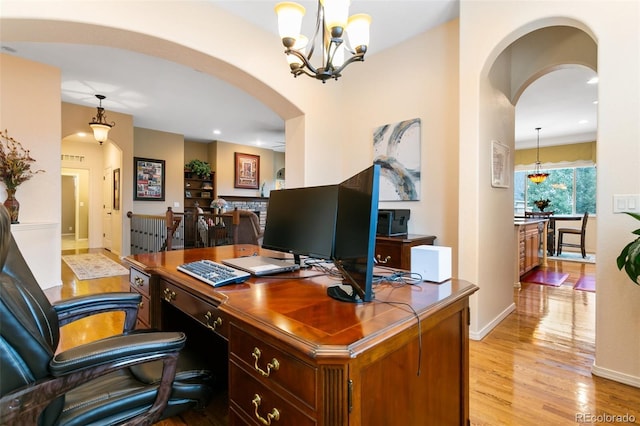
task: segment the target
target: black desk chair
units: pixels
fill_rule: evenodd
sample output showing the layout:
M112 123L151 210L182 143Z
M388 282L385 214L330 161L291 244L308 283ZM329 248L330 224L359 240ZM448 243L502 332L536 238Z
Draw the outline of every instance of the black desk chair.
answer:
M59 425L110 424L151 424L187 409L206 406L212 394L211 374L199 364L181 367L190 360L179 354L187 340L182 332L154 332L134 331L140 297L137 293L111 293L72 298L51 304L38 284L20 252L11 234L9 213L0 204L0 424ZM125 311L124 333L56 353L60 337L59 327L86 316L109 311Z
M555 246L555 236L554 221L552 220L552 216L555 212L535 212L525 211L525 218L536 218L549 219L547 226L547 251L550 256L554 256ZM542 232L543 226L540 227L540 232Z
M583 217L581 226L579 229L571 228L558 228L558 245L557 252L559 256L562 252L562 247L572 247L581 249L582 258L586 258L585 238L586 232L586 227L589 215L588 212L585 212ZM579 235L580 237L579 244L574 243L564 242L564 234Z

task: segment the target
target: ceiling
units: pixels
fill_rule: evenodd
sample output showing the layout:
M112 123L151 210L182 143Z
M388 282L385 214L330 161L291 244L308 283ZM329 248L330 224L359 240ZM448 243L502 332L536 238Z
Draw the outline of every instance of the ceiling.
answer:
M218 140L284 151L284 122L277 114L243 91L209 75L176 63L126 50L77 44L13 42L1 42L2 52L58 67L62 75L62 101L96 108L98 103L95 94L108 96L102 103L109 119L109 110L132 115L134 119L134 126L181 134L188 140L206 142ZM540 145L596 140L597 108L593 103L597 98L597 85L586 84L596 74L586 67L560 69L538 79L523 93L516 107L516 147L533 147L536 142L536 127L540 127ZM369 13L372 17L370 49L368 57L458 16L459 2L455 0L403 1L375 1L353 0L350 13ZM277 19L273 10L276 1L229 1L209 0L227 11L242 16L255 25L277 34ZM302 33L312 36L316 1L298 1L308 9ZM285 59L283 54L283 72L288 72Z

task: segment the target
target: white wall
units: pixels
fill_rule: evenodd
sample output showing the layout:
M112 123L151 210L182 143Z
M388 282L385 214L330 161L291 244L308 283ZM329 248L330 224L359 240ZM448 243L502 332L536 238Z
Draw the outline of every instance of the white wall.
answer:
M36 278L44 289L61 283L61 246L60 213L61 209L60 120L61 101L60 96L60 73L57 69L0 53L0 128L8 131L9 135L22 144L36 161L33 166L33 170L46 170L19 186L16 193L16 199L20 202L19 225L12 225L16 239L27 262L37 274ZM42 247L57 247L56 251L45 257L38 250L38 244ZM0 200L6 200L5 185L0 183ZM42 238L47 243L40 243Z
M477 202L492 196L490 186L477 184L487 166L477 145L488 137L485 120L499 120L499 117L484 117L481 112L485 106L482 87L487 77L487 68L511 42L530 31L546 25L571 24L595 36L598 46L599 103L598 154L598 234L596 349L594 373L640 387L640 309L640 287L634 285L615 267L615 257L630 239L631 220L611 212L613 193L640 193L640 131L637 118L640 114L639 93L640 3L628 1L614 2L604 1L582 2L562 1L546 2L543 9L538 2L516 1L474 1L461 3L460 20L460 89L461 97L460 120L460 147L461 151L460 166L467 176L460 184L460 210L466 212L472 220L460 222L460 276L481 284L493 278L493 274L479 266L493 263L495 258L506 256L506 249L487 250L481 229L500 219L482 213L488 209L503 208L509 210L512 206L490 206ZM472 332L482 325L472 321ZM472 218L483 217L482 227ZM481 310L476 300L471 310Z

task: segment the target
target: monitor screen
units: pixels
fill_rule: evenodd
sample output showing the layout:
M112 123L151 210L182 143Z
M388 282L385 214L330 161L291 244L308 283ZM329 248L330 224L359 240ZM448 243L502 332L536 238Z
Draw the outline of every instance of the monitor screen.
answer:
M338 203L334 242L333 260L335 265L343 274L343 283L351 286L353 291L348 298L334 287L327 290L330 296L338 299L353 302L370 302L373 298L373 290L372 286L375 244L378 213L380 165L373 165L338 185Z
M331 259L332 254L338 197L338 185L319 186L271 191L268 207L262 247L270 249L294 254L297 264L301 255L323 259Z

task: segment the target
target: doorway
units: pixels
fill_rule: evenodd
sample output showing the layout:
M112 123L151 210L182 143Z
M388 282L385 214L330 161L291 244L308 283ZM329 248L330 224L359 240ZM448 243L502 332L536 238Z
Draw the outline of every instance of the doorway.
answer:
M61 228L62 250L70 250L88 248L89 242L88 236L89 224L88 203L89 171L85 169L77 169L63 168L61 172Z

